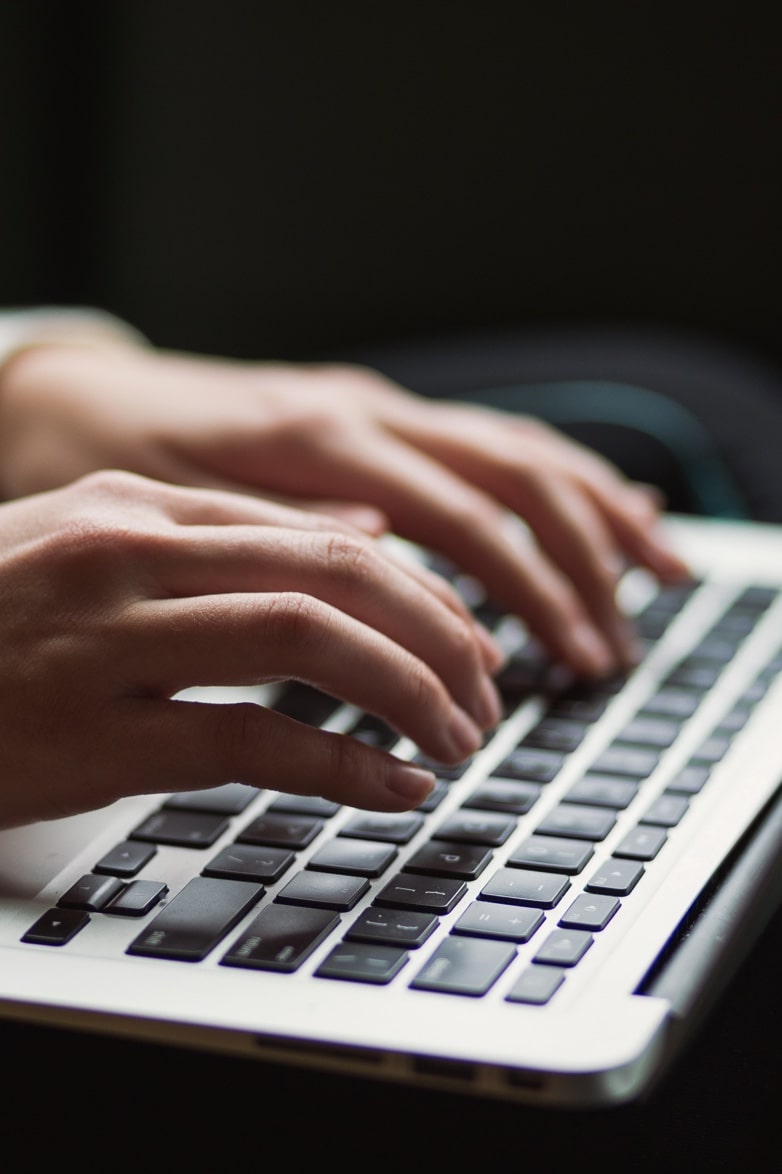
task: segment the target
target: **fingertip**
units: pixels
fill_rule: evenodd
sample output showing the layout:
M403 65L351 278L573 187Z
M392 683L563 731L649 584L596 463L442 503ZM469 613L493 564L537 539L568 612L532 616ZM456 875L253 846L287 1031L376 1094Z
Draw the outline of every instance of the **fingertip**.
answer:
M411 764L397 760L391 765L386 780L386 789L393 795L404 800L411 807L417 807L428 798L435 786L435 777L432 772Z

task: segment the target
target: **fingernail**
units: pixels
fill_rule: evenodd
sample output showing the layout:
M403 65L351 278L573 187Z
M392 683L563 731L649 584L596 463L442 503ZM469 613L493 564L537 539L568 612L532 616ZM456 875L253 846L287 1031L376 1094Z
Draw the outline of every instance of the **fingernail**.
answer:
M431 772L405 763L401 762L393 765L389 773L386 783L387 790L416 806L426 799L435 786L435 777Z
M457 759L463 759L474 753L482 743L483 737L480 729L465 711L454 704L451 710L451 716L446 732L446 737L451 746L453 754Z

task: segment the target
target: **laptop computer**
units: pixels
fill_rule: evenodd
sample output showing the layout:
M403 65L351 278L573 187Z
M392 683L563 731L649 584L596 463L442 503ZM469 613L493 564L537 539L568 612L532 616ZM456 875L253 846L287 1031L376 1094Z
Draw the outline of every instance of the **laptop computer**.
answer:
M477 754L458 769L438 769L438 787L423 809L399 817L232 784L205 792L134 797L85 815L0 833L0 1017L122 1036L511 1101L566 1107L606 1106L641 1098L656 1085L712 1006L782 899L782 682L782 526L671 516L666 525L694 572L692 584L662 588L645 572L630 570L619 590L644 642L644 659L628 677L588 686L549 663L520 621L495 609L474 580L434 560L491 627L509 655L502 677L505 717ZM418 750L371 715L293 682L275 688L194 690L182 695L219 704L240 696L418 758Z

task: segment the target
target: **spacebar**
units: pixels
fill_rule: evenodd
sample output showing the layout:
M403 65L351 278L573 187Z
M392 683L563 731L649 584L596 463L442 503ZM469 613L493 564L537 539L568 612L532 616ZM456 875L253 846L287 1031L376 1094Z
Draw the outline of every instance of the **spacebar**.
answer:
M211 951L264 894L264 886L244 881L198 877L192 878L131 943L125 951L129 954L187 961L200 961Z

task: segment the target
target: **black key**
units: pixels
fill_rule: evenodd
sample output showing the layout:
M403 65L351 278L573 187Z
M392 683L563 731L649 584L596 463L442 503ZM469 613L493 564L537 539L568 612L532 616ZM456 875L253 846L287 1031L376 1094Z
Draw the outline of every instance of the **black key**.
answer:
M400 814L364 812L356 814L344 825L339 834L348 837L355 837L399 844L407 844L424 824L424 818L419 812L414 811Z
M453 933L523 943L529 940L544 921L544 915L539 909L486 901L476 901L469 905L453 927Z
M337 813L340 809L340 805L333 801L317 796L281 793L274 798L267 808L267 812L277 813L298 814L328 819Z
M435 877L453 877L468 881L475 879L484 869L492 858L492 851L481 844L473 844L433 840L424 845L410 857L404 868L404 872L420 873Z
M635 886L645 871L642 862L632 859L619 859L613 856L597 869L589 879L585 887L586 891L620 896L627 895Z
M654 771L659 761L659 754L652 750L615 743L602 752L592 764L592 770L596 773L614 774L639 780L647 777Z
M563 967L570 967L577 964L594 942L592 934L584 930L576 929L555 929L548 937L534 956L535 963Z
M225 847L203 868L202 875L208 877L251 881L261 884L273 884L289 869L296 859L294 852L288 849L259 845L235 843Z
M249 882L196 877L188 882L129 945L126 952L130 954L186 961L201 961L241 919L263 895L263 887Z
M308 869L368 877L379 877L399 854L395 845L379 842L337 837L322 845L310 859L307 865Z
M572 903L559 919L558 924L564 928L572 928L598 931L603 929L613 917L621 906L618 899L612 895L591 892L578 895Z
M567 802L606 807L621 811L628 806L638 792L638 783L634 780L622 779L617 776L587 774L570 788L565 797Z
M504 844L516 827L516 819L498 813L486 812L477 813L463 808L450 816L433 834L433 838L461 842L483 844L489 846L498 847Z
M443 915L453 910L467 892L467 886L462 880L448 878L434 878L405 873L387 884L375 900L375 905L400 909L413 909Z
M397 975L406 963L408 958L407 951L397 947L376 943L355 942L351 941L335 947L315 971L315 976L376 984L387 984Z
M239 842L282 847L292 850L299 850L308 846L317 836L324 826L323 820L312 816L278 813L280 814L266 813L254 820L243 830L237 838Z
M168 888L163 882L137 879L126 885L123 890L104 910L105 914L129 916L143 916L150 912L168 894Z
M639 714L620 731L617 739L620 743L664 749L672 745L680 731L679 722L659 716Z
M434 787L424 801L417 806L416 811L420 813L428 813L435 810L449 792L449 786L447 780L440 778L436 778Z
M688 659L670 673L666 679L666 684L679 687L692 688L704 692L709 690L716 682L723 670L723 665L709 662L695 662Z
M717 664L725 664L732 660L741 642L740 634L725 632L721 633L712 633L699 642L692 650L690 656L696 661L711 661Z
M682 689L672 688L664 688L651 697L643 707L643 713L678 718L684 720L694 713L701 701L700 693Z
M447 765L419 752L413 757L412 762L434 773L437 778L454 781L462 777L472 763L472 758L465 760L460 763Z
M495 940L452 935L444 941L410 983L412 989L435 991L477 997L486 993L498 978L516 957L515 945Z
M91 921L90 916L82 910L76 909L56 908L45 911L21 938L21 942L53 946L61 946L67 943Z
M573 875L579 873L594 854L593 845L588 842L552 836L542 836L532 835L519 845L508 858L507 864L512 867L518 867L557 872Z
M60 898L57 903L59 908L71 908L94 912L99 911L112 901L123 890L124 882L113 876L94 874L90 873L83 876L68 889Z
M296 874L282 889L276 898L277 902L287 904L306 905L340 911L349 911L370 888L368 881L365 877L305 870Z
M725 756L732 742L733 734L728 731L721 732L714 731L692 754L692 758L696 763L713 764L720 762Z
M583 723L554 717L545 717L522 738L520 746L549 750L562 753L569 753L575 750L581 743L589 726Z
M153 845L145 842L123 841L117 845L107 853L94 865L93 872L114 875L119 877L128 878L136 875L157 853L157 848Z
M545 784L552 781L560 771L565 757L561 754L530 747L518 747L492 770L492 777L516 779Z
M541 786L536 783L524 781L492 778L482 783L469 797L464 803L464 807L490 811L507 812L508 814L523 815L529 811L540 796Z
M593 694L565 693L554 700L547 710L547 716L568 719L573 721L592 724L600 717L607 707L609 697L597 691Z
M526 968L515 982L505 997L507 1001L535 1005L543 1005L549 1001L557 989L562 985L565 975L564 971L553 966L547 966L531 965Z
M162 809L149 817L131 832L131 839L149 841L154 843L195 848L211 847L230 825L229 819L220 814Z
M311 686L297 682L290 682L283 689L273 706L274 710L305 724L313 726L321 726L336 710L340 704L336 699Z
M571 885L567 875L524 870L517 868L500 868L481 890L480 899L543 908L553 908Z
M628 832L614 851L614 856L643 861L648 861L654 859L667 839L667 832L661 827L641 824Z
M667 789L671 791L692 794L699 792L708 780L711 772L710 766L704 763L690 763L683 767L668 784Z
M616 813L611 809L563 802L548 813L537 826L536 830L539 835L547 834L596 841L603 840L616 823Z
M430 937L439 923L438 918L433 914L408 910L404 911L374 907L362 912L345 935L345 940L354 941L378 942L408 948L418 948Z
M364 714L354 726L348 729L347 734L367 744L382 750L390 751L400 739L400 735L381 719L373 715Z
M685 795L663 792L647 810L643 817L644 823L666 827L672 827L677 825L689 807L689 798Z
M237 941L220 960L221 965L244 968L268 970L290 973L294 972L340 923L339 916L328 910L305 907L270 904L260 911Z
M164 808L210 812L228 815L234 815L243 812L260 793L259 789L240 783L230 783L220 786L199 790L173 794L165 801Z

